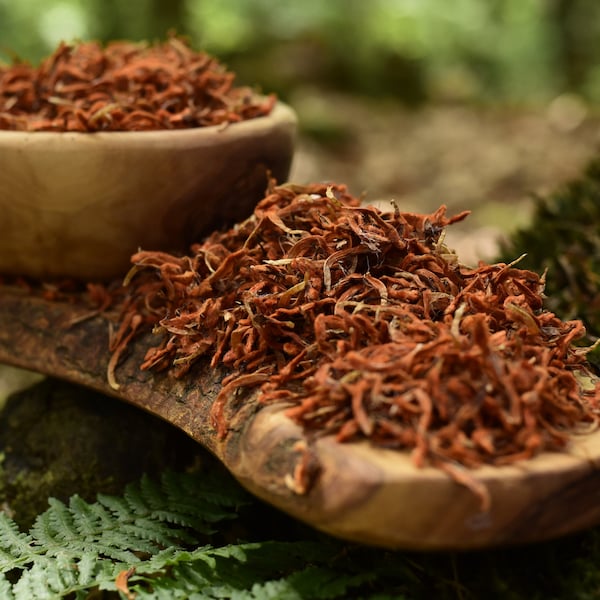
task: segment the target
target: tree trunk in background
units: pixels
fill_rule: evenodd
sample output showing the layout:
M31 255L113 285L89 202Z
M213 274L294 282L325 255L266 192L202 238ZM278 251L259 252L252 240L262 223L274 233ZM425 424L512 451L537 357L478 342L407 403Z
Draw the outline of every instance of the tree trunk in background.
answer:
M185 34L189 33L187 28L186 19L186 0L150 0L148 14L152 18L148 24L148 37L161 39L165 37L169 31L173 31L178 34Z
M96 16L93 18L94 28L91 35L103 41L108 41L117 39L148 40L160 40L165 38L168 32L172 30L179 34L185 34L189 33L186 22L186 0L130 0L126 3L119 0L96 0L90 7L90 12Z
M560 43L559 54L562 64L564 76L564 87L569 90L580 91L587 80L590 70L597 62L599 55L597 41L600 34L600 3L588 0L555 0L551 9L552 20L556 26Z

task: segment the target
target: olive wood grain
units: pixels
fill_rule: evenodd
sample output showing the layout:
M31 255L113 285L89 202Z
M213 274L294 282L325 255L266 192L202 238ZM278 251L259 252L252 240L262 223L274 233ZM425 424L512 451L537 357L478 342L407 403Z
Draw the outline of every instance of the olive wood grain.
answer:
M295 111L279 101L269 115L225 125L185 129L153 131L63 132L0 131L0 272L39 278L70 277L85 281L108 280L122 276L129 268L131 255L141 248L184 253L191 244L217 228L245 219L264 195L270 174L280 182L287 180L293 153L297 120ZM30 247L36 251L23 252Z
M252 394L231 396L225 406L230 432L219 440L209 415L225 372L202 363L182 381L138 369L153 334L137 340L115 371L120 388L114 391L107 382L109 320L100 316L80 320L87 309L64 303L51 303L5 286L0 288L0 361L54 376L115 396L158 416L175 425L216 455L238 480L255 495L299 519L335 536L392 548L423 549L463 549L537 541L566 534L600 522L600 432L576 438L567 453L544 454L514 466L498 468L484 467L470 473L488 486L492 501L490 512L480 513L479 502L473 493L434 468L416 469L404 453L370 447L367 443L339 444L329 437L312 439L286 417L281 406L260 407ZM305 486L298 487L293 471L304 464Z

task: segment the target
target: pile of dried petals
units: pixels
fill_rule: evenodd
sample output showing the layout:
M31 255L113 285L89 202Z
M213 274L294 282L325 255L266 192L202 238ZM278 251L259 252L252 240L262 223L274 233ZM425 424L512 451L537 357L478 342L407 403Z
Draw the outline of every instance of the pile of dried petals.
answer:
M287 414L312 432L336 434L338 441L367 438L377 445L411 450L415 465L433 464L469 485L473 483L459 466L502 465L565 446L570 433L597 424L600 387L584 391L575 373L585 365L585 351L571 346L585 332L580 321L564 322L543 308L543 277L510 264L481 264L476 268L463 267L443 243L443 228L467 216L446 217L444 206L430 216L361 207L343 186L273 186L250 218L229 231L215 233L182 258L143 250L132 257L134 266L126 281L131 293L124 306L122 325L112 342L113 369L124 346L138 328L155 327L156 345L147 354L142 369L171 370L176 377L186 374L198 358L209 356L213 365L223 364L231 370L213 410L214 423L221 437L228 432L222 413L223 402L238 388L257 388L260 402L287 402Z
M193 52L180 38L172 37L164 43L151 46L126 42L113 42L104 47L95 42L81 43L74 46L61 43L54 53L36 67L23 63L0 67L0 130L100 132L101 131L162 130L200 127L235 122L269 114L275 102L275 96L260 97L247 87L234 87L234 74L225 70L215 59L204 53Z

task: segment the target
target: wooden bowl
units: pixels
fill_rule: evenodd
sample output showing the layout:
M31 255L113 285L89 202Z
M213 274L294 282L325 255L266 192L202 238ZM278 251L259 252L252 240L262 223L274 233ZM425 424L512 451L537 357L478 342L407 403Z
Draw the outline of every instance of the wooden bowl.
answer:
M280 182L287 179L291 162L297 121L294 110L279 102L270 115L223 126L164 131L73 133L0 131L0 273L25 275L40 278L69 277L85 280L105 280L122 276L128 271L130 255L140 249L180 252L211 230L245 218L265 192L269 172Z

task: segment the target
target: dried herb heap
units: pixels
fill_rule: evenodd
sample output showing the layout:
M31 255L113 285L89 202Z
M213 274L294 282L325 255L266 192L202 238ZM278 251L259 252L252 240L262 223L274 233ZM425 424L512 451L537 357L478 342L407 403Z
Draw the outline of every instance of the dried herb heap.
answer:
M416 465L433 464L470 484L457 464L473 467L486 463L500 465L566 446L569 433L597 422L600 387L584 392L575 374L586 365L584 351L570 344L585 334L581 321L562 321L542 308L543 279L535 273L504 263L465 268L443 244L443 228L467 216L446 217L444 206L429 216L363 207L342 186L273 186L249 219L228 231L216 233L193 247L189 256L178 257L156 252L139 252L131 258L135 265L126 281L130 289L121 329L113 340L113 367L132 334L143 325L156 328L156 344L147 354L142 369L169 370L182 377L201 356L231 369L211 415L221 437L228 433L221 406L236 388L257 388L261 403L286 402L288 415L314 433L334 433L340 441L367 438L377 445L410 450Z
M154 130L192 128L235 122L268 114L274 105L275 96L260 97L247 87L234 87L234 75L207 54L195 52L179 38L172 37L164 43L154 45L114 42L104 47L94 41L72 45L61 43L54 53L36 67L23 63L0 67L0 130L91 132L95 131Z

